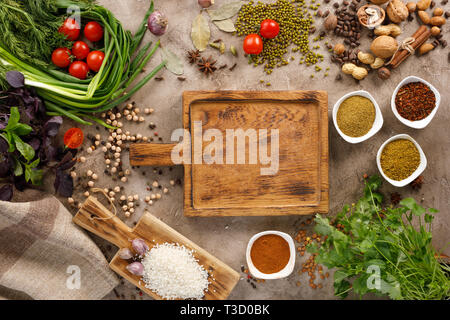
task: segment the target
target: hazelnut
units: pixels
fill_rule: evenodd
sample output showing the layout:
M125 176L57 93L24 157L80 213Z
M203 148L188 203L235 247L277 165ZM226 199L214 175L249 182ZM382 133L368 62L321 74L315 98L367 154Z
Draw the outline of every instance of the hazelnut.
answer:
M434 8L433 15L434 16L441 16L445 13L444 12L442 8L436 8L435 10Z
M333 14L331 14L325 19L324 23L324 27L326 30L331 31L335 29L337 25L337 17Z
M344 53L345 49L345 46L343 44L339 43L334 46L334 52L336 55L340 55Z
M417 7L417 6L415 2L409 2L406 4L407 10L408 8L409 13L412 13L416 11Z
M383 68L378 69L378 77L383 80L385 80L389 78L391 74L389 69L385 67L381 67Z
M432 36L436 36L440 34L441 31L439 27L435 26L434 25L431 29L431 32Z

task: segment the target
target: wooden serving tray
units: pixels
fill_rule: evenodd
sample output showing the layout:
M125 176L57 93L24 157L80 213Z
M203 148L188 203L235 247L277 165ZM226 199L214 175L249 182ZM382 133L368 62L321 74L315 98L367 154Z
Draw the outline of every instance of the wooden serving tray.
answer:
M184 215L189 216L246 216L269 215L297 215L328 212L328 108L327 93L323 91L275 91L271 92L243 91L189 91L183 93L183 125L191 134L191 157L193 161L198 153L196 146L202 138L194 129L194 122L201 121L203 133L208 129L218 129L223 135L223 150L224 164L208 164L202 163L184 164ZM269 137L271 129L279 129L279 171L274 175L261 175L261 169L270 166L259 163L249 165L249 139L246 140L246 164L226 164L226 129L258 129L267 129ZM133 144L130 148L130 163L134 166L163 166L174 165L171 159L171 153L176 144ZM203 142L201 149L202 155L209 142ZM270 137L268 147L270 151Z
M144 214L136 226L132 229L125 224L116 216L107 209L94 197L89 196L73 219L74 223L110 242L120 248L131 248L131 241L136 238L140 238L146 241L150 248L157 244L167 243L177 243L184 246L188 249L194 250L194 256L210 275L209 279L210 283L208 290L205 294L204 299L209 300L219 300L226 299L239 280L239 273L235 271L230 267L152 215L148 213ZM160 296L145 287L145 283L141 281L139 276L135 276L126 270L128 262L119 258L117 253L110 263L110 267L117 273L151 296L156 299L162 299Z

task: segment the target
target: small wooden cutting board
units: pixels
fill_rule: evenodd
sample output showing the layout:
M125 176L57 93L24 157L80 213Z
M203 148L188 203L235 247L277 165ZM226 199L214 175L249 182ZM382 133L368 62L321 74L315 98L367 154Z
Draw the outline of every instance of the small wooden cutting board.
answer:
M328 212L328 102L327 93L323 91L212 91L189 91L183 93L183 126L190 134L191 163L184 163L184 215L189 216L245 216L268 215L296 215ZM130 148L130 163L134 166L163 166L174 165L170 154L177 144L132 144ZM261 130L267 130L267 157L271 152L272 143L271 132L278 129L279 137L278 157L279 163L275 174L263 175L261 169L271 165L263 162L260 153L262 135ZM250 147L250 136L245 138L245 163L237 163L238 138L227 140L227 135L230 129L246 132L255 131L258 144L256 150ZM206 164L203 156L216 138L205 137L205 132L214 132L210 130L214 130L223 136L221 149L224 163ZM233 148L235 163L228 163L226 157ZM252 155L257 157L257 163L249 162ZM228 141L234 141L234 146L228 150Z
M209 280L210 284L204 298L206 300L219 300L226 299L239 280L239 273L176 231L160 220L149 213L145 213L133 230L125 224L116 216L107 209L94 197L89 196L73 219L74 223L110 242L120 248L131 248L131 241L136 238L140 238L146 241L150 248L157 244L168 243L173 243L186 246L186 248L194 251L193 255L210 275ZM122 259L116 254L110 263L110 267L117 273L151 296L156 299L162 299L158 294L145 287L145 283L141 281L139 276L133 275L125 269L129 262Z

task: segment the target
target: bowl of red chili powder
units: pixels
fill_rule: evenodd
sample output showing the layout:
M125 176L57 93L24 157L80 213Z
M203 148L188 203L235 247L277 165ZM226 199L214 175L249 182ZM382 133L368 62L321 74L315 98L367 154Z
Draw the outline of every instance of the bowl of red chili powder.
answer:
M253 236L249 241L247 248L246 257L249 271L255 278L264 279L279 279L289 276L293 271L295 263L295 255L296 255L294 242L291 236L285 233L277 231L264 231Z
M439 107L441 98L437 89L425 80L415 76L409 76L401 81L394 91L391 101L391 107L394 114L401 122L407 126L418 129L425 128L431 121L435 115Z

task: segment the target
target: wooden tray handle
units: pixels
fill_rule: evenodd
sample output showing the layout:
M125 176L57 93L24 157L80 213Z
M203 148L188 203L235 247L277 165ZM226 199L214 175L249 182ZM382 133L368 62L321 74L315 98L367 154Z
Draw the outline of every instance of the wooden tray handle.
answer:
M94 197L90 196L83 204L79 211L73 218L73 222L89 231L121 248L126 247L130 247L131 243L130 241L136 237L132 233L132 229L130 228L106 208Z
M162 144L142 143L130 144L129 157L131 166L172 166L176 165L172 162L171 156L172 150L177 144Z

